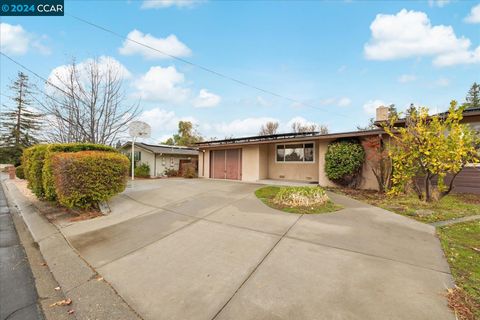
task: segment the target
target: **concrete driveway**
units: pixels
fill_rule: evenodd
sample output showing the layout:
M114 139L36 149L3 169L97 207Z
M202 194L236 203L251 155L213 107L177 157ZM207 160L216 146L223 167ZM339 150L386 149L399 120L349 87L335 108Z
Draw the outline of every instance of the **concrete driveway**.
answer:
M143 319L454 319L444 296L445 289L452 286L451 276L433 228L387 211L338 195L332 195L334 200L344 205L345 209L331 214L313 215L298 215L284 213L268 208L255 198L253 191L260 185L222 181L170 179L136 181L134 186L112 201L112 214L96 219L64 225L62 231L73 246L116 290Z

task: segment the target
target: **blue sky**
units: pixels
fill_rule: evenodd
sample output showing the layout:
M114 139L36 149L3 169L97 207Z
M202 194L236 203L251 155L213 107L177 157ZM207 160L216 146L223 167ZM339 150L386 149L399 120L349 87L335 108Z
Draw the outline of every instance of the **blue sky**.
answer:
M146 1L66 1L65 6L67 15L63 17L2 17L1 50L46 78L57 72L74 57L78 63L96 57L120 65L125 71L125 88L130 101L140 101L143 111L141 118L153 127L152 143L161 140L175 131L177 120L186 119L195 122L200 132L207 137L243 136L257 133L261 124L268 120L280 121L282 131L288 131L290 122L296 120L326 124L332 132L354 130L357 125L366 124L377 104L395 103L401 110L411 103L428 106L434 110L445 110L452 99L463 101L471 83L480 81L480 5L478 1L305 1ZM74 19L67 14L78 16L136 40L234 78L304 103L295 103L238 84L116 37ZM20 68L1 56L0 61L2 94L8 94L7 87Z

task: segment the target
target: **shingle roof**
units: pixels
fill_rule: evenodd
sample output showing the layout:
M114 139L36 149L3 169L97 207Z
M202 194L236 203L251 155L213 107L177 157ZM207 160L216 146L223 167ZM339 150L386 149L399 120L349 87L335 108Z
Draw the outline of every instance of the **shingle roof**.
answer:
M136 146L143 148L157 154L166 154L189 155L198 155L198 149L194 148L178 146L162 145L156 145L148 144L140 142L136 142L135 145ZM131 145L131 142L127 142L120 148L124 148Z

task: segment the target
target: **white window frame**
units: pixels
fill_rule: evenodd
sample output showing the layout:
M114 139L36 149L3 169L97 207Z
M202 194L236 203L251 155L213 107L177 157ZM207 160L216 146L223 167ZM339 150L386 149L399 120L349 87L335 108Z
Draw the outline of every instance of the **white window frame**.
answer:
M274 153L275 159L275 163L286 164L312 164L316 163L316 143L313 141L308 141L304 142L300 141L300 142L280 143L275 144L275 155ZM313 144L313 161L288 161L282 160L284 161L278 161L277 156L277 146L283 146L285 147L289 145L297 145L299 144L303 144L303 149L305 149L305 144ZM305 158L305 153L304 155L304 160Z

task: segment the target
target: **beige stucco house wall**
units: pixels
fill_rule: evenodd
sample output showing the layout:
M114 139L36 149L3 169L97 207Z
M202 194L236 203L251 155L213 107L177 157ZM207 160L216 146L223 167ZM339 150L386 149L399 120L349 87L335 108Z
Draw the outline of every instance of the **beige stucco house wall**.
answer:
M276 143L270 144L268 146L268 179L291 180L304 181L308 182L313 181L318 181L319 174L318 169L318 153L319 149L318 145L318 141L306 141L301 143L306 143L313 142L315 145L314 157L314 161L309 163L287 163L289 162L282 163L276 161Z
M291 181L312 182L317 182L322 186L335 186L335 183L328 179L325 172L325 156L329 143L335 140L336 138L329 139L312 137L311 139L304 139L297 141L283 141L242 145L242 144L223 145L209 147L207 146L200 147L199 158L199 177L210 178L210 150L238 149L242 150L241 164L242 170L242 181L255 182L266 179ZM302 163L294 162L276 162L276 144L288 144L290 143L314 143L315 147L314 156L314 161ZM378 189L376 179L367 161L366 160L362 170L362 180L359 187L365 189Z

